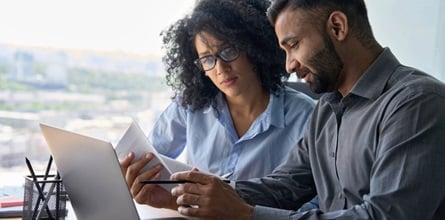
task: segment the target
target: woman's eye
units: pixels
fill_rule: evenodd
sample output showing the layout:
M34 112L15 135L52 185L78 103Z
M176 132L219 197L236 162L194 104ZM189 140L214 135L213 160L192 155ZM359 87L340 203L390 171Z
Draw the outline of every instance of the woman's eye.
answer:
M206 56L203 60L203 63L207 65L212 64L213 64L213 57L209 56L207 58Z
M230 57L237 53L238 52L234 49L227 49L223 51L222 51L221 55L223 55L227 57Z

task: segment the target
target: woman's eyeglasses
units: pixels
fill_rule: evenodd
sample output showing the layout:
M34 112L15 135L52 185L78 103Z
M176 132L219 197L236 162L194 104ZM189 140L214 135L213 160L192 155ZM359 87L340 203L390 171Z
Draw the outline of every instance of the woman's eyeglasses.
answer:
M195 60L194 62L198 67L199 68L204 71L208 71L214 68L216 64L216 59L219 58L223 61L226 62L231 62L235 60L239 57L240 53L239 50L233 47L228 47L213 55L209 55L201 57Z

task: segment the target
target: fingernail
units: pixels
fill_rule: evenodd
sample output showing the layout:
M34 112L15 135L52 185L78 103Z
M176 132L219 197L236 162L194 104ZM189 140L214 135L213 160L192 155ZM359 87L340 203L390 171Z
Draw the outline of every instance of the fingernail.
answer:
M152 158L152 154L151 153L147 153L149 154L145 154L147 155L145 156L147 159L151 159Z
M131 157L132 156L132 152L128 153L127 157Z

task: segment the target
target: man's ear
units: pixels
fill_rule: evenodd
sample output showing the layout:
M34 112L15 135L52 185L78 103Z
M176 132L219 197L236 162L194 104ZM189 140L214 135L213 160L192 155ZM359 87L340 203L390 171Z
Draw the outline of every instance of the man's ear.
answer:
M335 11L330 14L330 15L327 21L327 25L328 31L332 38L337 40L338 41L343 41L346 37L349 31L348 20L347 16L342 12L340 11Z

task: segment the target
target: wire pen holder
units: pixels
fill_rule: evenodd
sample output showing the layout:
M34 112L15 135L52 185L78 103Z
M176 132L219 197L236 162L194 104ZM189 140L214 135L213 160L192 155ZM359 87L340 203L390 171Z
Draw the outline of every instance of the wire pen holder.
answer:
M24 198L23 215L23 219L51 219L64 220L67 213L66 206L66 202L68 199L68 197L62 183L62 180L53 175L46 176L42 175L36 175L37 182L33 177L29 176L25 176L25 187ZM40 186L40 190L38 188L37 184Z
M53 157L51 156L48 162L45 173L44 175L36 175L32 166L28 158L24 158L31 175L25 176L24 201L22 219L29 220L47 219L64 220L67 214L66 203L68 196L59 175L48 175L52 164Z

